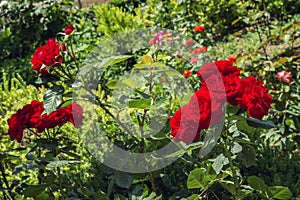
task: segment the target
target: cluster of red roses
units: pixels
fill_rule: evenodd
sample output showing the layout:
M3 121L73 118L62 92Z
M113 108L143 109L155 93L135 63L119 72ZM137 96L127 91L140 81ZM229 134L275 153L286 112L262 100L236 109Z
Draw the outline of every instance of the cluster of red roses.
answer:
M46 42L45 46L41 46L37 48L33 55L33 59L32 57L31 62L33 64L32 69L37 71L38 74L47 75L53 71L54 67L59 67L63 61L63 57L60 54L61 51L66 51L66 46L56 41L55 38L51 38ZM74 30L75 28L71 25L67 25L64 30L65 35L70 35Z
M37 71L38 74L46 75L50 73L53 69L55 67L59 67L63 61L63 57L60 55L60 51L65 51L66 47L57 42L54 38L49 38L45 46L41 46L37 48L33 55L31 62L33 64L32 69Z
M202 32L206 29L205 28L203 25L199 25L194 27L194 32L197 33Z
M268 94L268 89L263 86L263 82L252 76L245 78L240 78L240 69L233 65L232 59L230 60L221 60L204 65L197 73L202 83L200 90L196 91L190 100L189 104L180 108L170 120L171 133L174 137L174 141L183 141L188 144L198 139L200 134L200 131L214 125L220 121L224 115L223 107L226 101L233 105L239 106L240 108L248 110L248 115L261 120L264 115L267 115L272 101L272 96Z
M82 116L83 110L81 106L76 103L73 103L65 107L61 107L55 111L49 114L42 114L44 110L43 102L39 102L34 100L29 104L25 105L22 109L20 109L13 115L8 119L9 129L8 134L10 135L11 141L15 139L19 142L21 142L23 135L23 130L26 128L34 128L38 132L42 132L46 129L64 125L67 122L71 122L74 126L78 128L82 125Z

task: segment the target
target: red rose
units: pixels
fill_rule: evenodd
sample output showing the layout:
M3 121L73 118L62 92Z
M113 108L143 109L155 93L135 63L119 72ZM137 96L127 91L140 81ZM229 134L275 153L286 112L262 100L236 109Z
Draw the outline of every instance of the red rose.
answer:
M257 80L254 76L250 76L250 77L243 79L241 83L242 83L242 94L240 98L239 99L239 106L242 108L248 109L248 115L252 117L261 120L263 116L268 114L268 110L272 107L270 105L272 101L272 97L269 93L268 95L268 90L267 88L263 86L263 82L259 80Z
M42 112L44 111L43 102L39 102L35 100L34 100L30 103L32 104L25 105L23 108L23 110L26 114L26 120L25 118L26 125L28 128L32 128L38 126L40 124L41 116Z
M57 67L60 66L63 61L63 58L59 54L62 47L60 43L56 42L54 38L49 38L45 46L41 46L37 48L33 55L31 62L33 64L32 69L37 71L38 74L46 75L50 73L53 69L53 67Z
M240 74L240 69L235 66L232 66L232 63L230 61L226 60L220 60L215 62L214 62L217 66L219 70L223 77L224 76L232 75L239 76Z
M8 120L9 128L8 134L10 135L11 141L15 139L19 142L21 142L23 135L23 130L26 128L35 128L37 132L42 132L46 129L64 125L68 121L75 125L74 126L78 127L82 125L82 118L83 110L79 104L73 103L70 105L59 109L53 112L48 115L47 114L41 115L44 110L43 102L39 102L34 100L29 104L25 105L23 108L18 110L16 114L12 115Z
M68 25L64 28L64 32L66 35L70 35L74 30L75 29L74 26L70 25Z
M236 63L236 57L232 56L230 56L228 57L228 61L229 61L233 64L235 61Z
M11 141L15 139L19 142L21 142L23 136L23 132L24 128L33 128L40 123L39 120L40 120L40 116L43 111L43 103L34 100L29 104L25 105L23 108L18 110L16 114L12 115L8 120L9 128L8 134L10 135Z
M196 141L199 139L201 130L199 125L199 121L200 115L199 117L199 112L196 111L191 109L192 108L188 106L184 106L180 108L170 120L171 134L173 136L173 140L177 142L182 141L186 143L186 144L190 144L194 141Z
M22 117L23 119L23 114L22 110L18 110L16 114L13 115L7 120L9 127L8 133L11 139L12 140L16 139L19 142L21 142L23 136L23 132L24 128L22 122L23 122Z
M226 93L227 102L233 105L238 105L238 99L240 99L242 94L242 79L238 76L233 75L229 75L229 76L223 78L224 82L225 89Z
M202 32L206 29L205 28L203 25L199 25L195 27L194 26L194 31L195 33Z
M184 77L189 77L191 75L191 71L189 70L185 70L183 74Z
M199 90L195 92L194 96L192 96L188 105L192 107L196 110L195 105L199 106L200 121L200 125L201 129L206 129L211 125L213 126L219 122L223 116L224 113L222 107L224 106L225 102L225 95L224 98L218 93L220 92L214 92L214 90L209 90L210 88L208 89L204 83Z
M63 44L62 43L60 47L61 51L66 51L66 46Z
M200 90L196 91L190 100L187 106L180 108L170 120L171 134L174 138L174 141L182 141L188 144L199 139L201 130L203 129L207 129L210 125L214 125L218 123L222 118L224 114L222 108L225 102L216 94L210 93L206 87L202 86Z
M202 47L190 50L190 53L193 54L198 54L207 52L207 47L205 46Z
M208 63L201 67L201 68L197 73L197 74L200 78L202 82L203 81L208 78L214 74L218 74L220 73L222 77L223 78L230 75L231 76L239 76L240 74L240 69L234 66L232 66L231 62L230 62L226 60L219 60L221 61L217 61L210 63Z
M39 125L35 126L35 127L38 132L42 132L46 129L51 128L55 128L53 127L59 126L59 127L63 125L67 122L67 118L65 114L61 108L59 108L59 109L53 112L48 115L47 114L43 115L40 119L40 121Z
M62 108L66 116L67 120L71 123L76 127L78 128L82 125L83 121L83 108L78 104L74 102L74 103L71 104L67 106Z
M186 46L189 46L194 43L194 40L190 39L191 40L186 40L185 43Z

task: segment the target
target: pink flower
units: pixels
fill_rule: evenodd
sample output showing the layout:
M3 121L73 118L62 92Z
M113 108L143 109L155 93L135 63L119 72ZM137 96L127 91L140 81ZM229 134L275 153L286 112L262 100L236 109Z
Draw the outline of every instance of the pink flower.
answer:
M190 63L193 64L197 63L198 59L198 57L193 57L190 59Z
M285 82L289 84L290 84L290 79L292 76L291 72L283 71L279 72L278 72L276 76L276 78L280 81Z
M156 33L150 41L149 44L151 46L157 44L161 44L165 41L171 41L172 37L169 32L159 31L161 32Z

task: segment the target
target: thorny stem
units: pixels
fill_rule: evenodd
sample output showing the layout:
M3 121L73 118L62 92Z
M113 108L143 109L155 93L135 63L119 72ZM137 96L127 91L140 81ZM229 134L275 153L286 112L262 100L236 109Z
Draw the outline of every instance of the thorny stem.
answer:
M2 165L2 162L0 162L0 169L3 179L4 182L7 189L10 189L9 184L6 178L6 175L4 169ZM6 196L4 190L3 192L4 196Z
M257 22L255 25L258 35L260 42L262 43L263 40L262 39L261 34L258 27ZM264 45L262 46L264 53L266 61L267 59L268 61L268 56L265 48Z
M58 174L59 184L60 191L61 193L63 189L62 185L62 181L61 174L60 167L57 167Z
M235 199L235 197L238 192L240 186L238 178L236 172L234 168L233 161L231 155L231 147L229 146L229 142L230 142L228 138L228 136L226 133L225 138L226 136L225 140L225 143L224 148L226 157L227 157L229 162L230 168L232 172L233 181L234 181L235 190L233 194L233 199Z
M66 72L63 68L64 67L59 67L60 71L65 75L66 75L67 79L73 80L72 79L72 75L71 74ZM59 75L64 78L66 78L60 74L57 75ZM54 67L54 69L55 69L55 68Z
M79 65L76 58L73 48L71 39L70 41L69 43L71 51L72 56L71 54L72 59L74 62L76 66L77 70L79 70Z
M142 118L141 116L141 120L138 118L140 130L141 132L141 152L144 153L145 146L144 133L144 129L145 121L148 110L146 109L144 109L144 112ZM149 172L150 179L151 185L151 190L156 193L157 193L156 185L155 184L155 180L152 172ZM153 83L153 74L154 76L153 68L154 67L150 66L151 67L151 71L150 82L148 95L150 96L152 95ZM155 57L154 60L156 60Z
M32 133L39 138L41 138L41 136L34 131L29 128L26 130L28 130Z
M120 121L118 117L113 115L106 107L101 101L92 91L87 88L84 88L93 96L95 96L96 100L101 108L109 115L114 119L115 119L118 124L123 128L125 132L129 133L131 131L126 127L128 126L126 126Z

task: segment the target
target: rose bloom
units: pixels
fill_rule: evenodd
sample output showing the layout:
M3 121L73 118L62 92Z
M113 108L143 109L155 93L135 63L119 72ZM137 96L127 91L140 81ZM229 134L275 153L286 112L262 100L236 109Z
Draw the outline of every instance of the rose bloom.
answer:
M232 66L232 64L230 61L226 60L221 60L209 63L208 63L201 67L201 68L197 73L201 80L202 81L212 75L220 73L222 77L224 77L230 75L239 76L240 74L240 69L235 66Z
M66 35L70 35L74 30L75 29L74 26L70 25L68 25L64 28L64 32Z
M227 102L231 104L232 105L238 105L239 103L238 99L240 99L242 95L242 80L239 76L233 75L228 75L230 76L223 77L224 84L226 93Z
M193 54L198 54L207 52L207 47L205 46L202 47L190 50L190 53Z
M236 62L236 57L232 56L230 56L229 55L228 60L232 63Z
M206 29L205 28L203 25L199 25L195 27L194 26L194 31L195 33L202 32Z
M194 42L194 40L190 39L191 40L186 40L185 43L186 46L189 46L193 44Z
M290 84L290 80L292 76L291 72L283 71L279 72L278 72L276 76L276 78L280 81Z
M173 140L176 142L182 141L186 143L186 144L190 144L194 141L198 140L200 136L201 129L199 125L200 117L199 112L192 110L192 107L187 106L183 106L178 110L170 120L170 125L171 135L173 136Z
M23 130L26 128L32 128L36 126L39 122L40 116L44 109L43 108L43 103L34 100L29 104L25 105L22 109L20 109L7 120L9 127L8 133L11 139L12 140L16 139L20 143L23 137Z
M33 55L33 57L31 60L32 65L32 69L37 71L38 74L47 75L53 70L53 67L57 67L60 66L63 61L63 57L59 55L61 49L65 48L60 44L61 43L56 42L54 38L49 38L45 46L41 46L37 48Z
M184 77L189 77L191 75L191 71L189 70L185 70L183 74Z
M251 76L244 79L242 79L241 86L242 94L240 98L237 98L238 102L238 103L240 107L248 110L248 115L254 118L261 120L263 116L268 114L268 110L272 107L270 105L272 101L272 97L269 93L268 95L268 90L267 88L263 86L263 82L259 80L258 80L253 76Z
M222 108L225 102L216 94L211 92L203 85L200 90L196 91L189 101L188 105L181 107L170 120L171 135L173 136L173 141L182 141L188 144L198 140L200 136L201 129L207 129L212 126L218 123L222 118L224 114Z
M57 126L61 126L67 122L71 122L77 128L81 126L83 118L82 115L84 110L77 103L73 103L65 107L58 108L57 110L53 112L48 115L46 114L42 114L44 110L43 102L39 102L34 100L29 104L25 105L22 109L20 109L7 120L9 127L8 133L11 139L12 140L16 139L20 143L23 137L23 132L25 128L34 128L38 132L42 132L46 129L53 128Z
M190 63L193 64L194 64L198 62L198 57L193 57L190 59Z

